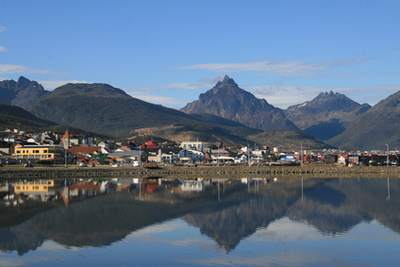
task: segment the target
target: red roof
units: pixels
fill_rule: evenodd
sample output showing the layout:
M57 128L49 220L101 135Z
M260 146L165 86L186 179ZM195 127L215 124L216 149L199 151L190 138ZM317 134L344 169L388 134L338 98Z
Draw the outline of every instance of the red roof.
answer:
M100 151L101 147L99 146L74 146L70 148L67 150L75 156L81 156L81 157L86 155L87 154L92 154L96 152L97 153Z
M145 143L145 144L141 146L142 149L151 148L158 148L158 146L151 140Z

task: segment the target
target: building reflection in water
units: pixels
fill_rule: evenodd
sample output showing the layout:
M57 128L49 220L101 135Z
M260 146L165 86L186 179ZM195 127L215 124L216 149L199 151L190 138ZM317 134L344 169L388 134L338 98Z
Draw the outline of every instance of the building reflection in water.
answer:
M400 188L400 182L381 179L249 179L208 179L204 178L190 179L163 179L159 178L139 179L106 179L47 181L42 183L42 191L47 186L47 192L40 192L39 198L29 191L20 192L26 188L31 188L18 181L13 184L14 190L2 195L1 207L0 251L17 251L21 253L36 249L46 239L50 239L62 245L80 247L109 245L122 239L131 233L157 223L180 218L214 240L222 248L228 252L236 248L240 241L256 232L259 228L267 228L270 223L282 218L311 225L325 235L339 235L345 233L357 224L376 220L396 232L400 232L400 218L392 215L400 212L400 201L396 193ZM32 233L28 239L20 237L19 233L29 228Z

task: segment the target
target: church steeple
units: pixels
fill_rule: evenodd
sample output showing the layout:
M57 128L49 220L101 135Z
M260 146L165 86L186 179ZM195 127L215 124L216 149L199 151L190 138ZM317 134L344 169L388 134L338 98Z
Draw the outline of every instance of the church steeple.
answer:
M68 131L68 128L67 128L65 133L63 137L62 138L64 149L68 149L70 145L70 135Z

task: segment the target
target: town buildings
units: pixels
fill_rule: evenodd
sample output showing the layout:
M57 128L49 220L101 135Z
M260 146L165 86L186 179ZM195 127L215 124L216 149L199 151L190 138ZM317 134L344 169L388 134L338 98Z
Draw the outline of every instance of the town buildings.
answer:
M134 144L118 145L112 140L100 140L87 135L83 136L70 134L68 130L64 133L55 133L48 131L41 133L27 133L23 131L9 131L4 131L0 143L0 158L1 164L14 164L33 163L45 160L60 164L78 164L82 162L89 164L114 164L132 166L138 166L146 162L154 162L160 164L213 164L217 165L230 164L268 164L272 162L300 164L316 163L321 164L337 164L346 166L369 165L398 165L400 161L399 151L390 151L388 156L386 151L377 151L345 153L345 151L333 150L311 151L282 151L276 147L271 151L266 147L262 149L251 149L246 146L235 151L221 146L208 146L200 141L184 141L180 145L164 147L153 140L149 140L143 144Z

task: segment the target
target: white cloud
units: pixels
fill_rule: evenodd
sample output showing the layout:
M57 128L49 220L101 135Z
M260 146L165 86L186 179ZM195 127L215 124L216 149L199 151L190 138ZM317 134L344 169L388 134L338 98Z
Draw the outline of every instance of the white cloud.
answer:
M175 69L190 69L212 71L225 73L230 72L243 72L252 71L265 73L272 76L297 77L311 77L319 75L319 72L332 68L361 63L371 60L371 58L353 58L351 59L347 59L334 61L314 62L290 61L284 61L280 60L274 61L264 61L240 63L220 63L200 64L189 66L179 67Z
M181 100L171 97L164 96L148 95L143 94L135 92L126 92L131 96L150 103L155 104L163 105L164 106L174 108L185 105L187 103Z
M8 51L8 49L4 47L0 46L0 52L4 52Z
M176 68L179 69L191 69L213 71L226 73L227 72L236 72L253 71L267 73L274 76L315 76L315 71L327 69L329 65L329 62L317 63L308 63L297 61L264 61L262 62L232 63L201 64Z
M198 83L172 83L174 84L170 84L162 86L153 86L141 87L135 88L135 90L142 91L162 90L165 89L174 89L193 90L200 90L208 87L210 85Z
M46 80L41 80L36 82L40 83L45 89L51 90L63 85L70 83L90 83L86 81L72 80L56 80L52 81Z
M0 32L3 32L7 30L8 29L4 26L0 26Z
M30 68L25 66L19 65L4 64L0 64L0 74L14 74L12 73L21 74L29 74L33 73L42 74L47 74L51 71L47 70L39 70Z
M225 75L222 74L214 78L204 78L199 81L201 81L207 83L215 84L220 81L222 81Z

